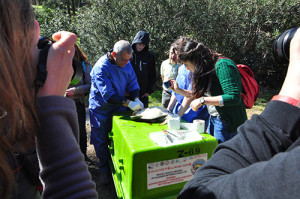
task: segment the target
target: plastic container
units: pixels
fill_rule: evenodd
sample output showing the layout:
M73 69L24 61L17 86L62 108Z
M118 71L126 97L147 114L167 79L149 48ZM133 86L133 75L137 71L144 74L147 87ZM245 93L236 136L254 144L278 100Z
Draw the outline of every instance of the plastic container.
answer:
M205 121L200 119L197 119L193 120L193 129L199 133L204 133L205 125Z
M177 115L173 115L175 116L169 116L168 121L168 129L171 130L179 130L180 128L180 117Z
M191 179L196 169L204 163L211 157L214 150L217 145L217 140L213 137L207 134L201 134L204 139L181 144L163 147L154 142L150 138L150 134L167 128L167 125L159 125L159 123L146 123L133 121L123 113L113 117L113 124L112 131L109 135L111 140L110 151L112 160L111 165L116 192L118 198L127 199L163 199L176 198L186 182Z

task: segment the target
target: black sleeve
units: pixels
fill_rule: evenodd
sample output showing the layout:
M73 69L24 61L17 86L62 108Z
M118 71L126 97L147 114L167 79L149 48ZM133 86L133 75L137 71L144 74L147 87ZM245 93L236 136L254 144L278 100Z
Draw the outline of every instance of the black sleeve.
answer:
M261 115L255 115L238 128L238 135L232 139L218 146L215 151L213 156L197 171L193 178L185 185L178 198L228 198L232 199L237 198L299 198L300 190L294 187L300 185L300 141L299 137L300 133L300 109L296 107L280 101L270 101Z
M122 96L119 95L115 93L115 94L112 95L107 101L112 104L119 104L121 105L125 103L127 99L126 97Z
M134 99L139 97L139 89L136 89L134 90L129 93L132 100L133 99Z

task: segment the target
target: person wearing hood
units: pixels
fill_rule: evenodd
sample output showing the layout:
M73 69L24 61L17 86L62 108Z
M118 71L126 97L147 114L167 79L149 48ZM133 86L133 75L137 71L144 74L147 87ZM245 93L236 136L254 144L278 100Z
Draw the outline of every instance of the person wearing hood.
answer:
M131 62L131 64L135 72L140 89L140 95L139 97L143 104L146 109L148 107L149 97L154 91L154 89L153 88L156 82L156 74L155 61L153 53L149 50L149 41L150 43L149 33L145 31L139 31L135 36L132 43L133 54Z

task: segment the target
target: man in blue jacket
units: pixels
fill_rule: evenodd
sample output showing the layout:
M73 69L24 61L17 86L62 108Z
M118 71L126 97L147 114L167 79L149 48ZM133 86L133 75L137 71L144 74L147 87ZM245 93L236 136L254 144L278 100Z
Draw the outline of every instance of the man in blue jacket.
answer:
M130 63L130 60L132 56L132 49L130 43L127 41L121 40L115 43L113 50L112 50L98 60L91 71L91 87L89 101L89 105L91 128L91 142L94 146L96 154L99 160L99 165L100 177L98 183L101 185L107 185L110 181L110 170L108 160L109 160L108 139L108 134L112 128L112 115L114 112L125 111L128 107L134 111L139 110L143 108L143 103L138 99L139 95L139 87L136 76ZM130 100L125 97L125 93L130 94Z
M150 50L149 52L149 33L144 31L139 31L134 38L133 43L132 41L133 56L131 62L131 64L135 72L140 89L140 99L143 103L146 109L148 106L148 101L149 101L148 97L154 92L153 88L156 82L156 76L155 61L154 56Z

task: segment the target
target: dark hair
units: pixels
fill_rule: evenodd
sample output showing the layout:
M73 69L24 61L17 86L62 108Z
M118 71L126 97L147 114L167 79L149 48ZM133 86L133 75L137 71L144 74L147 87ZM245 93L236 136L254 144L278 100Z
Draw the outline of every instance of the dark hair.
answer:
M78 59L78 60L82 62L83 61L88 62L87 56L86 55L80 47L76 44L75 45L75 53L74 57Z
M193 95L197 98L203 95L206 90L209 89L208 86L210 81L210 77L214 74L215 65L221 54L214 52L202 44L204 43L198 43L197 41L193 40L186 40L180 44L179 51L179 60L182 61L189 61L194 64L195 70L193 76Z
M194 40L192 38L185 36L180 36L172 45L174 46L174 50L179 51L181 46L182 46L182 44L188 41Z

